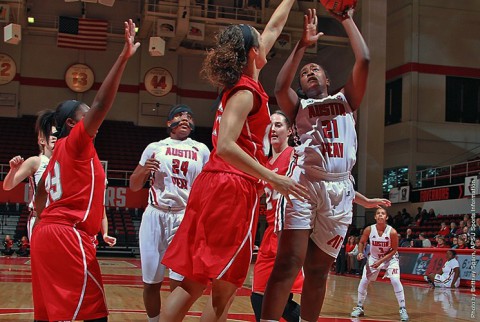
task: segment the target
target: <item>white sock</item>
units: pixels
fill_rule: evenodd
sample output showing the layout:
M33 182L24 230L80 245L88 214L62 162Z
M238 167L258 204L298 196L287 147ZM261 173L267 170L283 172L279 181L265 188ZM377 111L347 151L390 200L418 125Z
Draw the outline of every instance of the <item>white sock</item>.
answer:
M394 277L390 278L392 286L393 286L395 294L396 297L400 308L403 307L405 307L405 298L403 286L401 283L400 279L397 277Z
M154 317L148 317L148 316L147 314L148 322L159 322L160 320L160 315L158 315Z
M359 307L363 307L363 304L366 298L367 294L367 289L369 282L366 278L362 278L359 284L358 289L358 300L357 304Z

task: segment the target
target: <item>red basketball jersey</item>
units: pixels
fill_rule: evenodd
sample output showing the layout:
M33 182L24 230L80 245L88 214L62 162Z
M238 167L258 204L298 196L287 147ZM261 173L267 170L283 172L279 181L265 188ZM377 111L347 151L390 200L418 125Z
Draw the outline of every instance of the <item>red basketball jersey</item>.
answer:
M270 114L268 107L268 96L261 85L250 77L243 75L234 87L225 91L222 96L221 102L217 110L216 116L212 133L212 137L213 149L208 162L202 170L205 171L217 172L218 171L234 173L248 178L257 181L259 180L237 169L233 166L219 157L216 153L219 127L228 99L235 93L240 90L246 90L251 91L254 95L254 109L258 107L255 113L249 114L244 124L241 132L237 140L237 144L249 155L263 165L266 164L269 148Z
M39 217L50 221L71 224L91 235L95 235L100 231L103 214L105 183L105 173L93 144L93 138L85 131L83 119L73 128L68 136L57 141L53 154L43 176L45 180L45 187L48 195L46 207Z

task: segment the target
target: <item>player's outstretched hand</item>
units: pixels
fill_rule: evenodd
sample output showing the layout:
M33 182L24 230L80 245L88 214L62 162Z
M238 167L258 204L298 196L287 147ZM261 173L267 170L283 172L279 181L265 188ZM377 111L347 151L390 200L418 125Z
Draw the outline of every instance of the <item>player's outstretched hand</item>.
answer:
M308 190L302 185L296 182L290 178L286 176L276 175L275 179L271 182L273 189L285 196L289 203L291 204L290 195L298 199L303 200L308 198Z
M378 208L382 207L383 208L392 206L391 205L391 201L387 199L381 198L371 198L373 199L368 199L367 203L365 206L365 208Z
M125 41L124 54L127 59L134 55L140 44L139 42L135 42L134 38L136 33L135 28L135 24L130 18L129 20L125 22Z
M318 32L318 19L316 15L316 9L308 9L307 13L304 17L304 28L301 40L301 44L306 47L316 43L321 36L323 36L323 32Z

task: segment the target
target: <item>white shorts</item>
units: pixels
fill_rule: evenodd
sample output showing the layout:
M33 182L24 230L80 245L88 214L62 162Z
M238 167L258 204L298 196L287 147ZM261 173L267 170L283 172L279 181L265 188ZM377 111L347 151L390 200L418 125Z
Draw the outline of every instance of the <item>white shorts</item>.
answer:
M337 257L346 234L348 227L352 221L352 210L355 193L352 180L349 173L342 173L338 174L319 172L314 175L310 174L306 175L303 169L299 167L295 167L290 177L295 181L307 187L309 195L308 199L304 201L291 197L292 204L287 203L283 195L279 200L276 214L277 218L283 218L283 229L313 229L311 236L310 236L315 243L322 251L335 258Z
M371 256L368 257L368 263L364 266L362 278L365 278L371 281L375 281L377 278L381 270L387 270L383 278L390 278L395 277L399 279L400 277L400 273L399 258L397 253L391 259L387 261L382 263L378 268L373 268L372 266L378 259L374 258Z
M177 230L183 218L185 210L175 211L161 210L150 205L149 204L143 214L139 234L139 242L141 259L142 279L144 283L151 284L161 283L164 278L166 268L161 262L166 250ZM184 277L170 270L169 275L170 279L182 281Z
M435 274L434 283L435 287L446 288L450 288L452 287L453 275L446 274L445 276L440 274ZM453 287L458 287L460 283L460 278L458 278L455 286Z

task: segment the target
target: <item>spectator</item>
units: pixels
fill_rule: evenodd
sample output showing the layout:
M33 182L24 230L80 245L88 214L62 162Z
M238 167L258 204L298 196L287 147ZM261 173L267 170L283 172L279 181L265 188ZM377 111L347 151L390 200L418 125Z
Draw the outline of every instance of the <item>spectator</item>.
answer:
M428 212L428 219L432 219L436 218L436 216L435 212L433 208L430 208Z
M458 235L456 236L463 234L463 228L465 227L465 223L462 219L459 223L459 225L455 233L455 235Z
M420 233L419 235L419 239L422 243L422 247L424 248L428 248L433 246L432 245L429 239L425 238L425 234L424 233Z
M358 245L357 247L358 242L356 242L355 236L350 235L348 239L348 242L345 249L347 261L347 272L351 274L354 273L355 267L355 263L354 256L355 258L358 253ZM356 250L354 249L357 248Z
M471 214L465 214L463 220L465 223L471 218L470 215Z
M475 226L476 226L475 229L475 235L476 237L480 237L480 216L476 218L475 223L476 223Z
M422 215L422 208L420 207L417 208L417 213L414 219L415 219L415 220L417 223L420 219L421 221Z
M466 238L464 235L460 235L458 238L458 247L455 249L468 249L467 245Z
M442 235L440 236L447 237L449 235L450 231L447 226L445 222L442 222L441 225L439 232L438 231L437 235Z
M399 229L402 226L403 222L402 215L401 211L398 211L396 215L394 216L393 221L393 225L395 229Z
M477 237L475 240L475 247L473 248L477 249L480 249L480 237Z
M411 247L411 242L414 238L412 231L412 229L408 228L406 232L406 237L401 240L400 247Z
M451 248L454 249L458 248L459 244L458 246L458 238L459 237L456 236L452 237L451 242L452 240L452 244Z
M435 237L437 244L436 248L449 248L449 247L445 242L445 237L442 235L438 235Z
M450 225L450 229L449 236L452 237L456 235L457 227L455 222L451 222Z
M460 284L460 275L459 264L456 258L456 252L453 250L448 250L446 254L447 261L442 268L437 274L433 273L424 276L425 281L429 282L433 287L458 288Z
M19 243L19 248L17 251L18 256L25 257L29 256L30 248L29 240L28 240L27 236L23 236L21 239L21 241Z
M425 210L427 209L423 209L422 212L421 217L422 215L422 220L424 223L428 221L429 220L429 216L427 211Z
M6 235L5 237L4 244L4 250L2 250L3 255L6 256L10 256L14 253L13 246L14 241L11 239L10 235Z
M472 224L472 220L470 219L469 219L466 221L467 233L469 236L473 234L475 234L475 229Z
M413 220L411 215L407 212L406 208L403 208L402 213L402 218L404 227L405 226L409 226L412 222Z

